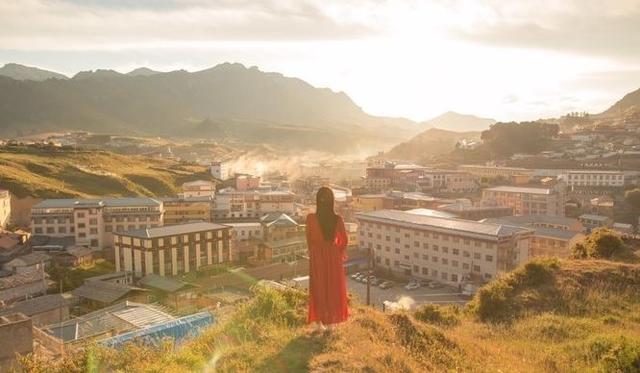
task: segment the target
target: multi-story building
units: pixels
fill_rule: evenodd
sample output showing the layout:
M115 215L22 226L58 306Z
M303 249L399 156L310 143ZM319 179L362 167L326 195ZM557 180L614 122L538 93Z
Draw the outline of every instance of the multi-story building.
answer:
M258 248L258 256L267 261L274 262L291 262L295 261L300 257L306 255L307 249L305 230L306 226L299 224L293 219L285 213L274 212L263 216L260 220L262 227L263 235L263 239Z
M419 189L424 192L444 193L448 194L471 193L478 191L478 177L466 171L444 170L427 170L423 171L423 175L418 178L417 183Z
M612 226L614 222L612 218L607 216L592 214L583 214L578 217L579 221L589 230L597 228L608 228Z
M215 197L216 185L214 182L202 180L197 180L197 181L182 183L182 193L178 194L180 198L209 197Z
M365 185L366 189L373 191L383 191L391 188L395 188L407 190L415 190L418 180L428 168L423 166L408 164L395 164L391 162L387 162L383 167L368 167L366 170Z
M506 179L509 179L515 176L524 175L532 176L534 171L530 169L515 167L483 166L485 165L458 165L458 170L467 172L474 175L481 177L495 178L496 177L502 177Z
M163 220L164 225L172 225L193 222L207 222L211 221L214 203L214 199L210 196L204 196L202 197L178 198L163 198L164 215Z
M420 192L407 192L393 191L381 194L367 194L354 196L352 199L352 205L354 210L360 212L365 212L386 209L406 210L420 208L434 209L441 205L446 204L454 203L456 200L430 196Z
M570 170L558 176L558 178L566 182L567 186L588 187L623 187L625 184L625 176L623 171L613 171L591 170Z
M438 206L436 210L447 212L453 214L462 219L471 220L476 220L476 221L489 218L505 216L509 216L513 214L513 210L511 207L501 206L474 206L470 204L455 203L453 204L446 204Z
M0 229L4 229L7 225L9 221L11 214L11 193L7 190L0 190Z
M138 277L150 274L156 274L162 276L178 275L195 271L204 266L229 262L233 260L230 247L230 227L207 222L200 222L120 232L114 234L114 248L116 271L127 271L133 273Z
M294 215L296 211L294 202L295 196L292 192L286 191L258 190L238 191L232 188L226 188L218 192L215 202L214 215L214 220L222 220L255 218L259 218L268 213L275 212L282 212L290 215Z
M210 169L211 175L215 178L219 180L226 180L230 178L232 173L231 167L227 162L221 161L216 161L211 163Z
M104 248L113 244L113 233L129 230L157 227L163 224L163 202L149 198L107 198L105 199L51 199L45 200L33 206L31 210L31 225L33 234L55 237L75 237L75 244L99 248Z
M357 214L360 248L373 250L375 267L401 275L433 279L450 284L459 284L466 280L479 281L487 281L502 272L509 271L528 259L531 230L526 228L424 215L394 210L382 210Z
M549 215L564 216L565 212L565 186L561 183L553 187L548 188L526 187L502 186L484 189L483 192L481 204L485 206L504 206L512 208L514 215Z
M518 226L535 230L531 237L530 250L530 257L543 256L552 256L564 258L570 256L572 246L585 239L585 235L583 233L584 227L580 221L576 219L566 217L542 215L530 215L526 216L508 216L485 220L486 222Z
M236 174L235 179L235 189L239 191L244 191L249 190L256 189L260 187L261 178L259 176L255 176L246 174L242 174L240 175Z

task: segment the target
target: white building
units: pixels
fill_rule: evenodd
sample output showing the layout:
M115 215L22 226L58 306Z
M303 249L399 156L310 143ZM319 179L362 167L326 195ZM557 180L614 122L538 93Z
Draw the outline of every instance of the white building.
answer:
M215 199L214 216L215 219L230 219L259 218L268 213L273 212L282 212L291 215L295 215L296 209L294 202L295 196L292 192L286 191L275 191L251 190L239 191L232 188L226 188L218 192Z
M9 221L11 213L11 193L7 190L0 190L0 229L4 229Z
M213 177L220 180L228 180L231 176L231 171L230 166L227 162L219 161L212 162L210 167L210 171Z
M584 186L595 187L599 186L604 187L623 187L625 183L624 171L613 171L591 170L570 170L558 176L558 178L566 182L568 186Z
M459 284L466 280L487 281L495 277L498 273L509 271L528 259L529 241L532 231L526 228L417 214L398 210L379 210L355 215L359 223L359 245L361 249L369 249L373 251L375 266L406 276L427 278L450 284Z
M206 197L215 197L216 184L214 182L202 180L197 180L197 181L182 183L182 193L178 195L181 198Z

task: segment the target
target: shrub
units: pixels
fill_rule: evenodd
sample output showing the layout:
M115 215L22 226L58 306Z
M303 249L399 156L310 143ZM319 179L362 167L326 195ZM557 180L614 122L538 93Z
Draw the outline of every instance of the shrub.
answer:
M418 320L426 323L444 326L454 326L460 324L460 308L453 306L442 306L427 304L418 309L413 316Z
M575 259L586 259L590 258L601 259L612 259L622 256L625 252L625 247L623 242L619 235L610 230L603 228L601 228L594 231L586 238L584 242L575 244L572 249L572 254Z
M585 355L584 357L587 363L596 365L601 371L612 372L636 372L640 371L640 341L636 340L631 340L623 336L617 336L615 337L596 337L587 343Z

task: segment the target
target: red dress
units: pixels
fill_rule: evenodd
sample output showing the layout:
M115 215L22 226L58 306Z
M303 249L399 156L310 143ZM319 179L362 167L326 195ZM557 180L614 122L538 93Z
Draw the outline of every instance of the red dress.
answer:
M316 214L308 214L306 221L306 235L308 248L310 256L309 281L309 296L308 319L309 323L317 321L327 324L333 324L345 321L348 317L345 271L343 265L346 255L346 248L348 240L342 217L338 216L335 231L335 238L331 241L325 241Z

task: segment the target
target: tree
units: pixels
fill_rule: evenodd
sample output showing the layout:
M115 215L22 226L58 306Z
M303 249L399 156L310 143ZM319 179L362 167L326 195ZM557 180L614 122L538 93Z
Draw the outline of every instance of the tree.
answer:
M623 254L625 249L623 241L617 234L610 230L605 228L601 228L594 231L586 238L584 242L575 244L572 248L572 257L579 259L587 259L591 258L598 259L612 259Z

